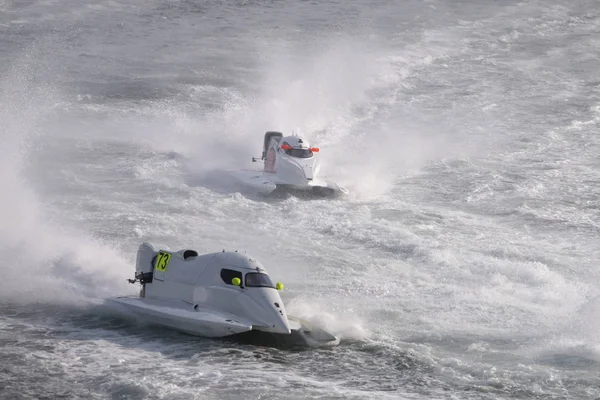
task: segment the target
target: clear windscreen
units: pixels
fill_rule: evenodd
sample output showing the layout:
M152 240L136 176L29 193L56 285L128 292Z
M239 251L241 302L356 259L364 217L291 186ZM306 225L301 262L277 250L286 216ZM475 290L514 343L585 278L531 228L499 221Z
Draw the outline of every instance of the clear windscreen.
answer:
M247 273L245 277L245 283L246 287L266 287L275 288L275 286L268 275L263 273Z
M308 149L298 149L292 148L294 149L289 149L285 150L285 153L293 157L300 158L309 158L313 156L313 152Z

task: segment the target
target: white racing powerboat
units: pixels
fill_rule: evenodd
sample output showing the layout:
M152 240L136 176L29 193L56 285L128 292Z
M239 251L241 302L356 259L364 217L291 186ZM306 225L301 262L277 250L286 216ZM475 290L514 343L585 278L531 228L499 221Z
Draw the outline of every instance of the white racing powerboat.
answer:
M318 158L319 148L310 146L308 142L296 134L285 136L280 132L269 131L264 134L263 150L260 158L253 157L252 162L263 161L263 170L248 170L236 171L235 176L245 184L262 192L270 193L276 190L299 191L318 196L329 197L334 197L349 193L346 189L333 182L323 179L320 175L320 166Z
M265 344L319 347L339 345L339 338L298 318L288 316L279 292L284 286L280 283L274 284L262 265L252 257L236 252L221 252L199 255L195 250L182 250L175 252L162 249L156 250L150 243L144 243L138 248L135 277L128 282L142 284L139 296L118 297L107 299L108 303L117 306L120 311L137 316L144 320L194 335L212 338L229 338L261 342Z

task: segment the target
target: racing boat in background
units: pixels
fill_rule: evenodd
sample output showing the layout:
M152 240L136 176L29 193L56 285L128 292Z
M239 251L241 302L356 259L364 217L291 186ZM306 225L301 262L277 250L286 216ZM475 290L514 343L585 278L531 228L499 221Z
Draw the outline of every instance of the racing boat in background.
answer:
M308 142L296 134L285 136L280 132L274 131L267 131L264 136L262 156L252 158L253 162L263 161L263 170L248 170L236 171L235 176L243 183L264 193L270 193L276 190L297 191L306 192L312 195L327 197L335 197L349 193L346 189L333 182L323 179L320 175L320 166L318 158L319 148L310 146Z
M135 276L129 282L142 284L139 296L118 297L107 299L107 303L117 307L118 311L140 318L148 322L168 327L190 334L204 337L238 339L251 343L282 346L302 346L315 347L339 345L339 338L301 319L288 316L279 292L284 286L280 283L274 284L264 268L256 259L238 252L220 252L200 255L194 250L185 249L175 252L163 249L155 249L150 243L142 243L138 249Z

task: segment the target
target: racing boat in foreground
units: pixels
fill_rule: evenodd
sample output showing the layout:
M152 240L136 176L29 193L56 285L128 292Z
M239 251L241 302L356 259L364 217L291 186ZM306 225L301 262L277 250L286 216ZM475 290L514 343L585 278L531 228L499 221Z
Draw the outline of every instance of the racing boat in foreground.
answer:
M263 171L251 170L237 171L236 177L245 184L264 192L270 193L278 189L292 191L300 191L319 196L338 196L349 193L346 189L333 182L323 179L319 176L320 167L316 153L319 153L319 148L311 147L307 141L295 134L284 137L281 132L267 131L264 137L262 156L259 158L253 157L252 162L263 161Z
M119 310L156 324L194 335L212 338L231 338L264 344L318 347L339 345L339 338L300 319L288 316L279 294L283 287L281 283L273 284L264 267L252 257L237 252L221 252L199 255L195 250L182 250L175 252L161 249L157 250L149 243L144 243L138 248L135 277L128 282L141 284L140 296L119 297L107 299L108 303L118 306Z

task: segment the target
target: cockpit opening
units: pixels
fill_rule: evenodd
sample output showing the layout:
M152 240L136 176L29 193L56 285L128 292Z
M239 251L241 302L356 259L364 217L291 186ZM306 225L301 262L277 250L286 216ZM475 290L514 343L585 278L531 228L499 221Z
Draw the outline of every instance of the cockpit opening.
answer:
M197 257L198 255L198 253L196 251L192 250L185 250L183 254L183 258L186 260L189 258L193 257Z
M220 273L221 278L223 282L229 285L233 285L233 278L238 278L241 282L242 278L242 274L240 271L228 269L222 269Z

